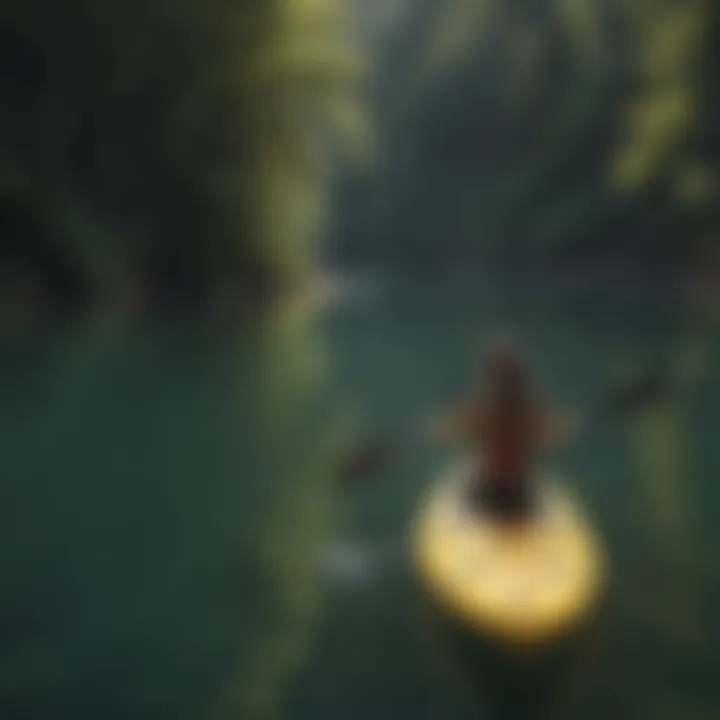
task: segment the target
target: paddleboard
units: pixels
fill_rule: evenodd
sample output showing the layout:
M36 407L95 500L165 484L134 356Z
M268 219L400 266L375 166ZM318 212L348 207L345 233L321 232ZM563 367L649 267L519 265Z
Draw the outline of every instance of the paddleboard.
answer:
M537 510L532 520L511 524L471 507L467 501L469 478L468 467L466 463L433 486L420 509L413 530L414 561L427 589L444 608L475 629L503 640L524 643L543 643L573 629L591 612L600 596L604 577L605 561L600 543L578 500L566 484L556 478L544 477L539 480Z

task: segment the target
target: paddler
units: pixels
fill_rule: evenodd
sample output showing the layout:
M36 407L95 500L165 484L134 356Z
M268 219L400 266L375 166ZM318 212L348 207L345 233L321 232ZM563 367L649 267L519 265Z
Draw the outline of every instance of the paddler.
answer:
M577 419L558 415L547 410L537 397L523 354L505 341L492 347L484 359L484 373L487 385L482 393L450 411L434 425L433 435L443 441L456 441L468 443L473 447L475 466L471 480L469 500L473 506L502 519L513 520L527 519L532 513L534 504L534 463L541 449L567 442L573 437L579 426Z

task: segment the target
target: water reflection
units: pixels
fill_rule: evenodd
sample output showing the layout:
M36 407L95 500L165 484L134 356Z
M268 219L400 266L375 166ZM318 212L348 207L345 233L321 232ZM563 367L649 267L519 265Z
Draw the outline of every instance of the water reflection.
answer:
M323 323L313 302L278 304L259 324L239 329L197 317L132 323L101 316L0 351L0 429L5 440L0 455L0 537L6 550L0 563L0 713L3 717L144 718L281 718L285 720L516 717L570 718L709 717L717 715L718 622L713 606L720 597L719 568L714 560L718 413L717 327L675 316L664 305L500 294L467 285L435 289L407 284L365 304L359 300ZM495 661L470 659L441 633L418 590L407 561L406 531L420 496L451 458L410 439L400 460L380 481L340 494L332 479L338 458L360 437L352 396L360 399L375 432L402 438L421 416L471 384L476 351L499 324L511 324L523 337L559 401L593 403L617 375L652 361L670 369L677 382L663 404L630 422L602 423L582 444L548 460L574 484L592 513L610 554L612 572L603 610L585 644L564 664L541 663L523 678ZM535 688L518 708L519 682ZM336 572L339 556L341 582L330 583L326 571Z
M0 414L5 443L0 458L3 521L0 526L5 551L0 567L0 598L4 621L1 650L0 713L4 717L45 718L50 710L71 717L195 718L199 717L246 718L271 716L287 674L300 659L321 600L322 579L317 558L330 540L335 514L331 467L350 430L322 363L324 350L311 313L289 305L277 308L257 327L233 331L209 327L201 318L131 324L98 317L45 339L26 354L30 362L18 363L18 347L3 352L2 392L8 400Z

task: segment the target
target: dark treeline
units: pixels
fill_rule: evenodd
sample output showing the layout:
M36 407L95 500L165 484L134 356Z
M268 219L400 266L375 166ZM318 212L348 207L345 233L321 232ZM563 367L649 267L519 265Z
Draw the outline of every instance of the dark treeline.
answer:
M717 206L719 70L715 45L717 22L712 4L696 0L665 2L634 2L627 0L526 0L474 2L420 0L381 60L376 99L386 159L382 174L370 188L354 188L347 222L352 228L361 223L364 240L343 248L348 257L422 264L484 262L527 266L602 265L667 269L704 261L720 235ZM374 209L370 220L364 211L368 204Z
M254 295L306 272L315 254L313 231L321 214L324 160L315 141L316 124L329 114L330 101L348 90L361 67L344 34L345 18L336 2L257 0L229 3L222 0L111 0L77 3L66 0L9 0L0 7L0 212L2 288L13 303L40 293L55 301L73 302L99 297L171 296L198 299L227 288Z
M60 0L9 0L0 7L0 287L6 306L44 297L69 303L95 298L249 298L300 282L313 273L324 256L328 195L341 149L351 146L365 154L357 80L363 75L362 59L355 53L342 0L245 0L236 4L217 0L109 0L85 4ZM636 2L629 0L445 0L417 0L375 60L374 103L381 161L369 184L345 188L337 229L342 257L410 263L493 261L521 265L618 262L671 268L703 260L717 241L718 95L714 5L703 0Z

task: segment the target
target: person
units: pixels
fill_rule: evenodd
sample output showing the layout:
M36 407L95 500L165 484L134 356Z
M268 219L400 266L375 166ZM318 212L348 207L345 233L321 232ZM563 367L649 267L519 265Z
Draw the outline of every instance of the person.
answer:
M441 441L458 441L470 444L474 457L474 469L469 488L469 501L474 508L506 520L524 520L530 517L535 507L534 466L540 450L567 442L576 435L581 425L580 418L549 411L537 395L523 354L511 344L504 342L493 345L484 360L484 372L487 384L483 392L456 406L433 423L432 434Z

